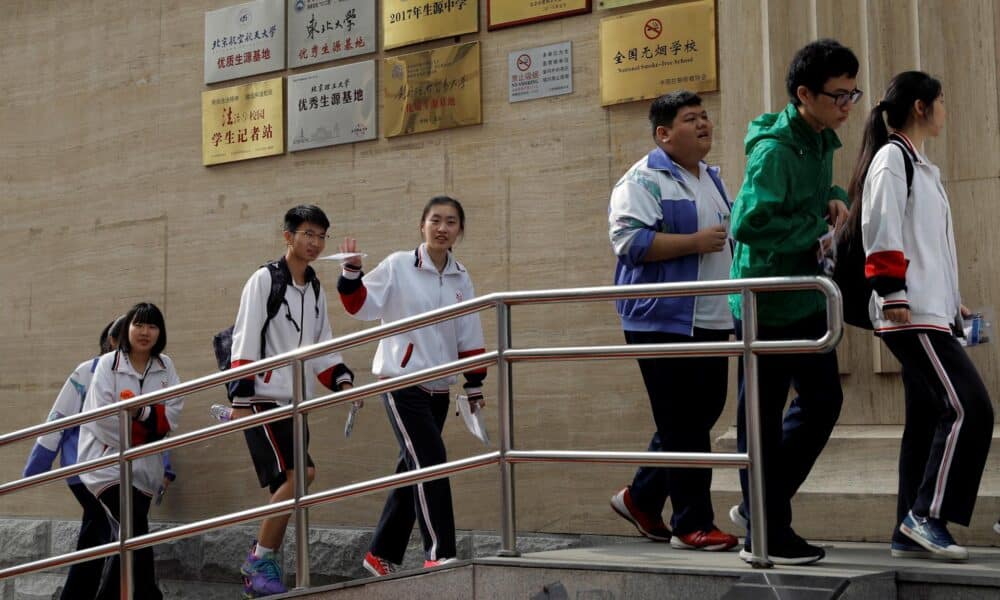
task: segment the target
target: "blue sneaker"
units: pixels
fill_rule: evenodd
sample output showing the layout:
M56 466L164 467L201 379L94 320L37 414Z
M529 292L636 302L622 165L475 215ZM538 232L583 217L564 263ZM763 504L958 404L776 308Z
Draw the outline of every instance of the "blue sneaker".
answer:
M959 561L968 559L968 551L963 547L957 545L947 528L944 522L938 519L927 517L918 517L910 511L899 526L900 532L930 552L936 557Z
M921 546L908 540L904 541L898 541L892 540L890 548L890 553L893 558L922 559L928 559L932 557L932 553Z
M252 550L241 567L244 587L242 598L250 599L285 593L287 589L282 582L282 574L279 566L271 554L261 558L256 557Z

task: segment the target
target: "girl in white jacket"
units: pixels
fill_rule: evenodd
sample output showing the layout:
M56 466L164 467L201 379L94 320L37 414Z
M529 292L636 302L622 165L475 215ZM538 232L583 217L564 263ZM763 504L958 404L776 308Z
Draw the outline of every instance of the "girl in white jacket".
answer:
M993 414L990 398L978 373L954 334L968 312L961 302L951 209L937 168L922 154L923 140L938 136L944 125L946 112L940 82L924 73L910 70L893 77L883 99L874 107L866 126L863 146L851 184L852 210L861 210L862 239L866 254L865 273L874 290L870 304L870 316L876 332L901 363L907 413L901 445L896 527L892 536L891 555L897 557L937 556L954 560L966 560L969 552L956 544L946 526L950 522L969 525L992 436ZM909 180L907 163L912 164L912 184Z
M180 380L169 357L162 353L167 341L164 319L160 310L152 303L138 303L126 314L118 332L119 348L100 357L83 406L85 412L178 384ZM164 468L160 455L155 454L134 460L132 486L133 536L148 534L148 514L151 498L162 483ZM161 439L176 428L183 404L182 397L131 411L132 447ZM120 448L118 416L111 416L81 425L78 453L80 462L118 453ZM119 466L113 465L79 475L81 480L100 501L113 519L112 528L117 528L119 516ZM160 600L163 596L156 585L152 547L136 550L133 568L133 585L136 598ZM118 560L114 558L111 569L106 570L97 598L110 600L119 598Z
M466 268L455 259L451 250L464 231L465 215L461 204L448 196L432 197L421 215L420 229L424 242L414 250L393 253L365 276L359 256L346 261L337 287L347 313L361 320L380 320L385 323L471 299L475 294ZM402 561L415 518L422 532L426 568L455 559L455 530L449 479L439 479L391 491L362 565L375 576L390 574ZM449 407L449 387L457 378L448 377L388 393L385 398L386 411L400 447L396 473L443 463L448 459L441 434ZM381 340L373 361L373 374L385 378L406 374L485 352L479 314L470 314ZM485 368L465 373L464 387L470 402L483 406L482 386ZM342 252L357 252L356 240L347 237L341 247Z

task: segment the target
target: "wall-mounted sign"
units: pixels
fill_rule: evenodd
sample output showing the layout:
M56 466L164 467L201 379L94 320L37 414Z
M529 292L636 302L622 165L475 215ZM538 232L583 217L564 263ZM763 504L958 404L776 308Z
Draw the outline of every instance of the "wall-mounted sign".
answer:
M480 52L479 41L461 44L387 58L383 61L383 127L385 137L430 131L482 123Z
M716 7L714 0L694 0L602 19L600 25L600 45L601 103L607 105L653 98L674 90L685 89L697 92L718 90L717 62Z
M591 0L487 0L488 29L492 30L545 20L587 13L591 12Z
M282 77L252 83L202 92L203 165L211 165L284 153L284 120L282 94Z
M374 59L352 64L314 71L289 77L287 83L289 152L377 138L376 119L376 69Z
M598 0L598 8L605 9L616 8L649 2L651 0Z
M381 16L383 27L384 49L396 48L425 41L477 32L479 25L478 0L382 0Z
M511 52L508 57L509 75L509 102L515 102L572 93L573 89L572 76L572 50L571 41L562 43Z
M377 44L375 33L375 0L293 0L288 2L287 16L288 30L287 58L288 66L292 68L375 52Z
M257 0L205 13L204 80L206 84L230 80L282 69L285 67L285 7L282 0Z

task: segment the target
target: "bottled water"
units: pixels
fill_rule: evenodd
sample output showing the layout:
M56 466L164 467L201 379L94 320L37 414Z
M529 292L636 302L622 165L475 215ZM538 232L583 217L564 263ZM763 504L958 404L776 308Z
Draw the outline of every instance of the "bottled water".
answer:
M226 422L232 419L232 407L220 404L213 404L210 408L210 412L213 418L221 422Z

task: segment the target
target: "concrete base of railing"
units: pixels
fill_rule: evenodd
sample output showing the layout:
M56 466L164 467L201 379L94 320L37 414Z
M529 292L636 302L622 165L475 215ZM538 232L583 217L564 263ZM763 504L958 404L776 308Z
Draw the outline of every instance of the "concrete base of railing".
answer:
M167 599L197 598L201 600L230 599L238 594L240 583L239 568L257 531L257 526L242 526L212 532L155 547L156 567L161 589ZM327 585L368 576L360 564L371 540L372 528L332 528L312 527L310 533L311 582L313 586ZM4 540L0 566L8 566L67 552L75 549L78 522L29 519L0 519L0 540ZM65 578L65 569L0 580L0 600L46 600L58 598ZM518 536L518 547L523 553L635 542L635 537L585 535L558 535L525 533ZM500 549L500 537L494 532L459 531L457 535L458 559L495 556ZM295 571L294 528L290 527L284 544L283 561L287 584L293 585ZM406 554L405 569L422 567L423 555L419 533L415 530ZM170 523L153 523L153 529L169 527Z

